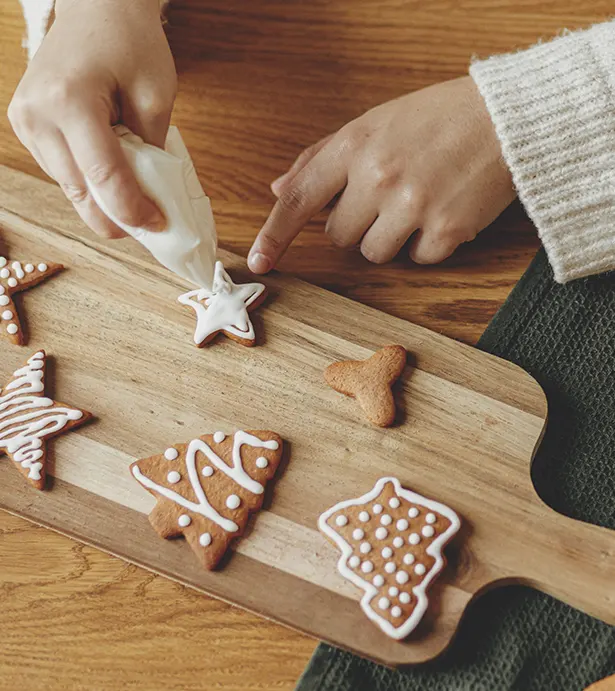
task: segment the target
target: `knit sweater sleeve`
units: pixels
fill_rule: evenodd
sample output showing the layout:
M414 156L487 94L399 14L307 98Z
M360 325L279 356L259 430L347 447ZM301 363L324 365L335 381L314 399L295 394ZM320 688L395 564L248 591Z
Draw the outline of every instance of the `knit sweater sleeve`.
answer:
M503 155L510 169L520 199L537 228L553 269L556 281L563 283L573 279L615 269L615 20L550 41L514 54L493 57L473 63L470 72L486 103L502 146Z

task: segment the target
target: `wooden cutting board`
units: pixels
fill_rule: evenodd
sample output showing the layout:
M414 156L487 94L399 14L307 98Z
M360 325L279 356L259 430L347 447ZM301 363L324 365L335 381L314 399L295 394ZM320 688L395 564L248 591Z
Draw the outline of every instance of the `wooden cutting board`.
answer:
M529 584L615 625L615 533L558 515L539 500L530 481L530 464L546 423L547 405L541 389L531 377L512 364L285 275L273 274L264 279L271 296L253 317L261 345L250 350L222 338L203 350L192 345L194 316L175 301L187 285L161 267L134 242L102 242L81 227L56 187L0 166L0 253L10 258L63 262L68 270L17 299L30 331L30 344L22 349L0 340L0 380L4 382L28 356L43 347L54 359L51 396L95 413L96 422L53 441L49 490L33 491L9 462L0 462L0 507L214 596L389 665L417 663L437 656L449 643L469 602L485 589L514 582ZM358 604L362 593L337 573L338 552L315 528L319 514L338 501L365 493L383 475L396 475L405 486L448 505L462 517L463 529L447 550L449 564L433 588L428 614L409 640L391 640L366 618ZM184 540L162 541L146 520L155 500L128 474L129 463L201 434L240 429L272 429L284 438L290 451L264 506L221 570L204 572ZM323 369L334 360L365 358L387 342L404 344L411 356L398 393L404 423L385 430L367 424L355 403L323 384ZM249 280L243 259L222 251L220 256L236 280Z

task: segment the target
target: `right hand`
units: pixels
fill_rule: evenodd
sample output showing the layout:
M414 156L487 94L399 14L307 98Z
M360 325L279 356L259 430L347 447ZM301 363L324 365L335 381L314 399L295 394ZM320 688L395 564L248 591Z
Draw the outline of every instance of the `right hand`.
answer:
M141 190L111 127L121 122L148 143L164 148L176 91L177 80L173 59L160 20L158 0L56 0L56 20L17 88L8 111L10 122L18 137L48 175L56 180L83 220L90 228L103 237L123 237L124 233L99 208L88 191L86 180L94 187L115 217L128 226L159 230L165 229L165 220L159 209Z

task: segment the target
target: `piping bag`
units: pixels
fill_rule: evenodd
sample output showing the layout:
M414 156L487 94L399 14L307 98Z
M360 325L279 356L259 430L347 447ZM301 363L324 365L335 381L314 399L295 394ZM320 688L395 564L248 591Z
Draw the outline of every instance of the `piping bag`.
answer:
M118 221L104 203L94 188L88 185L92 197L104 213L119 227L146 247L158 262L181 277L203 288L212 289L217 249L217 235L210 201L204 192L197 176L193 163L177 128L173 126L169 128L164 150L146 143L126 127L119 125L114 128L122 149L144 193L156 203L166 218L168 228L158 232L132 227Z

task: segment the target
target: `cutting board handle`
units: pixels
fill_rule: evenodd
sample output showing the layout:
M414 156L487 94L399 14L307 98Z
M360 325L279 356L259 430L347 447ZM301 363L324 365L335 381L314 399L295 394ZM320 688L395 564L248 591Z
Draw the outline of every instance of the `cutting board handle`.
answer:
M536 532L544 543L544 559L532 559L530 563L524 565L525 582L611 625L615 625L615 530L600 527L567 517L549 509L544 515L545 521Z

